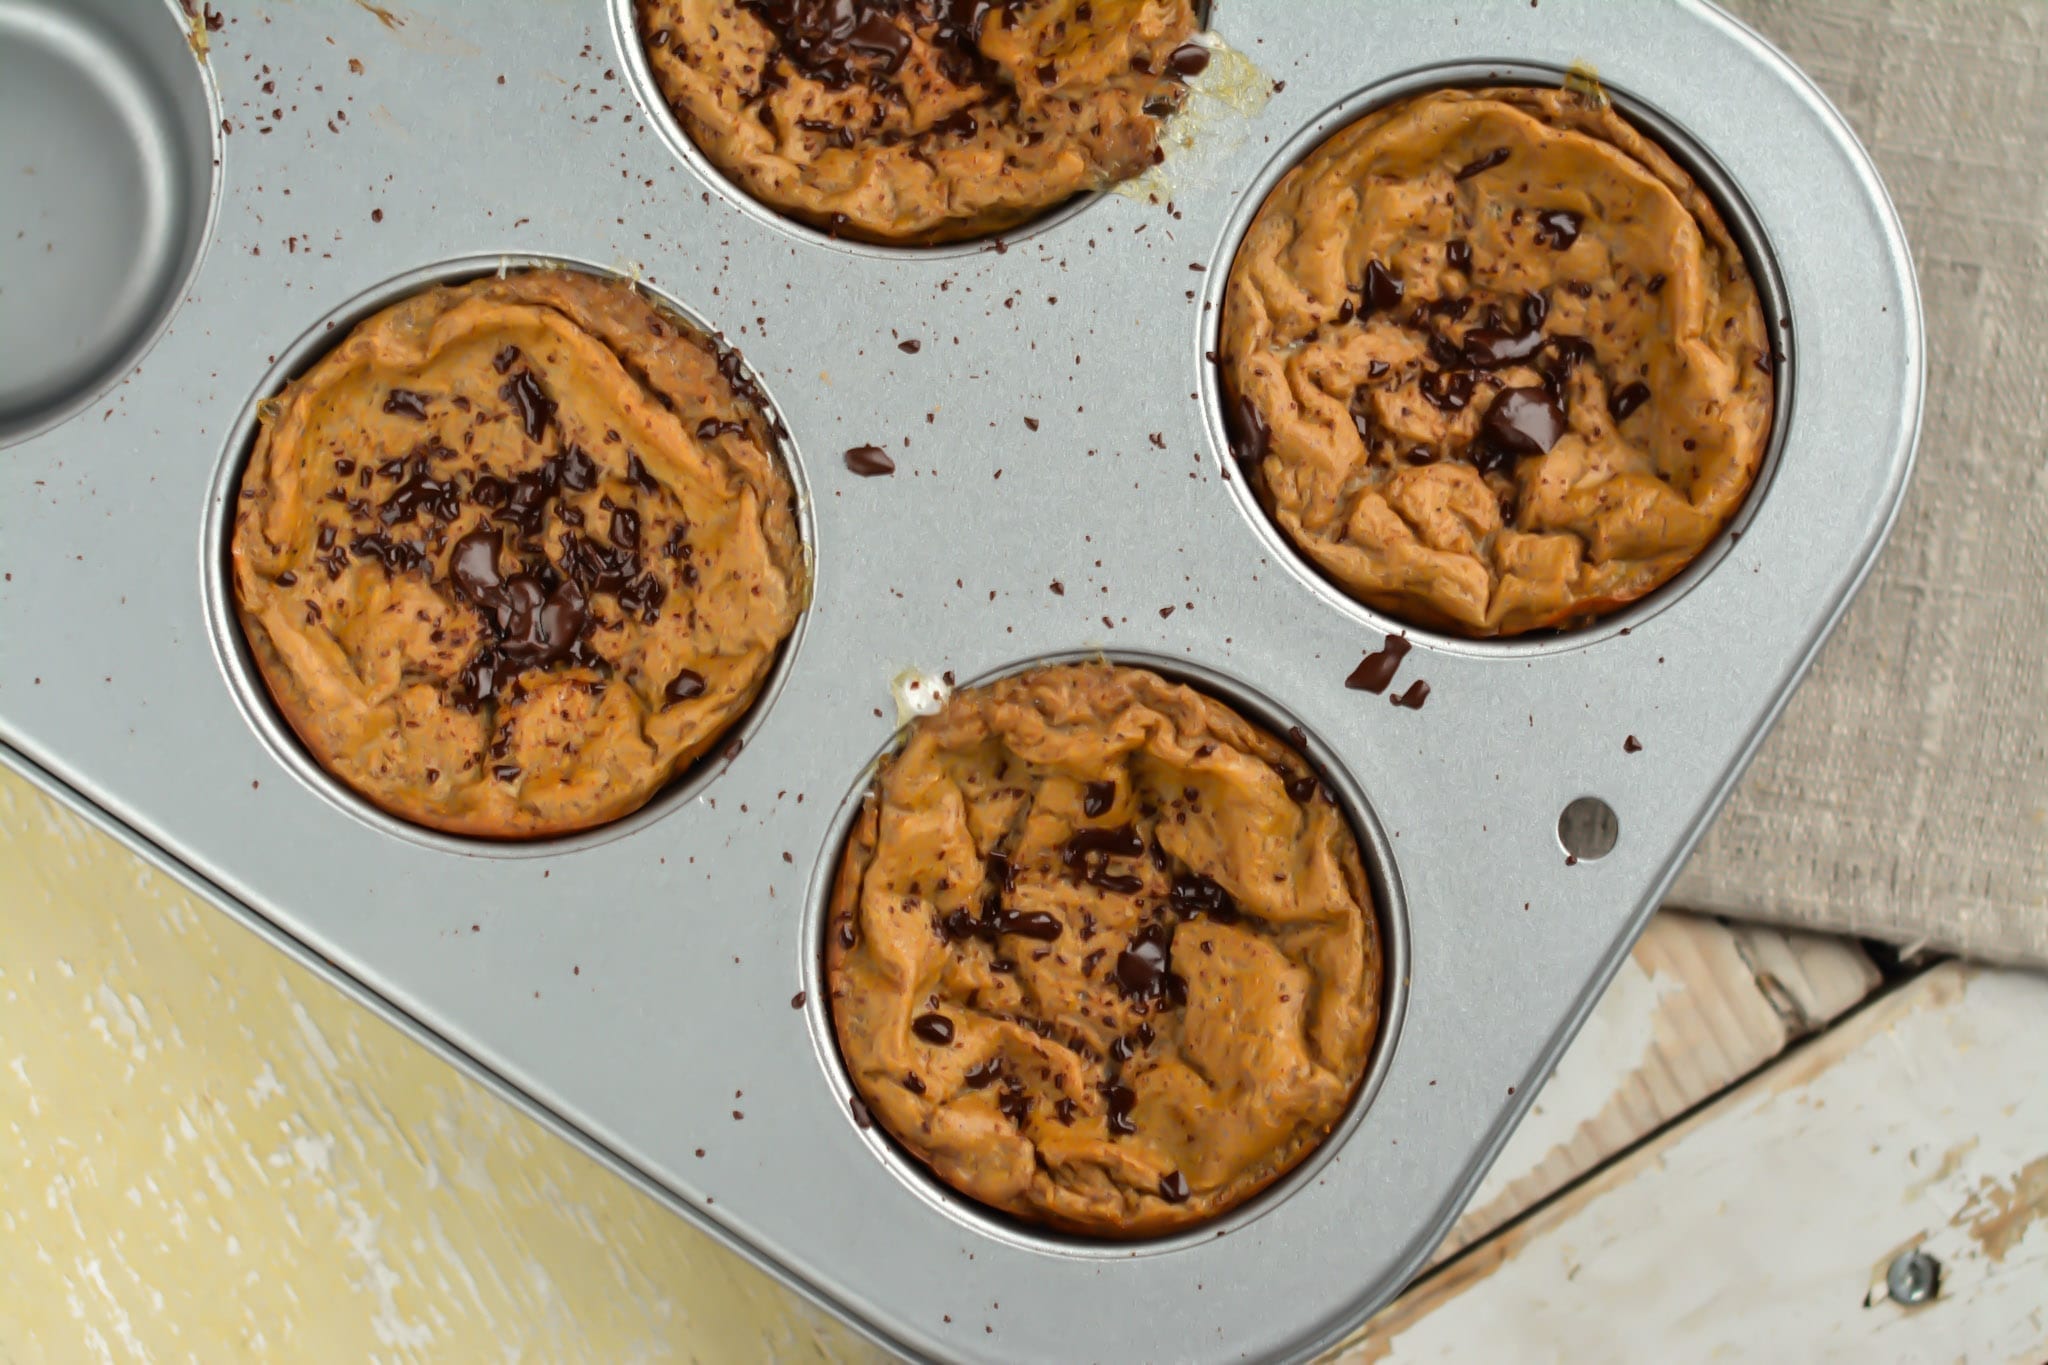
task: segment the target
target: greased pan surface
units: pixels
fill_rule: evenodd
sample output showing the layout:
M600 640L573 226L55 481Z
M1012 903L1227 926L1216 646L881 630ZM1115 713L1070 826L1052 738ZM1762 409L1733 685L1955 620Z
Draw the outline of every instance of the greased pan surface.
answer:
M1218 116L1162 174L1173 205L1111 194L990 243L908 252L831 242L739 198L649 105L622 0L516 7L450 1L403 10L276 5L229 12L192 78L226 121L211 229L191 283L141 367L83 411L0 455L0 741L247 914L633 1172L728 1242L905 1355L987 1360L1301 1358L1338 1340L1413 1273L1520 1114L1860 582L1896 513L1917 438L1922 374L1919 304L1898 223L1862 151L1808 82L1745 30L1703 4L1384 5L1343 16L1272 0L1218 3L1213 28L1282 87L1257 114ZM991 1216L944 1191L850 1113L818 973L823 898L867 767L894 731L892 681L908 669L970 681L1098 650L1193 681L1279 734L1298 725L1365 844L1390 959L1384 1035L1361 1101L1314 1157L1254 1201L1191 1234L1116 1246L1055 1237ZM771 681L722 754L626 820L561 841L507 845L434 835L372 812L319 773L289 739L248 668L225 595L225 528L256 405L350 323L414 286L496 270L502 258L622 272L739 348L782 420L816 586ZM1420 711L1343 685L1388 623L1319 579L1272 528L1233 469L1207 351L1234 247L1269 186L1323 137L1382 100L1441 81L1556 78L1581 61L1721 199L1783 319L1777 446L1736 524L1676 584L1580 634L1473 643L1415 630L1396 685L1431 684ZM1558 814L1582 795L1604 799L1620 823L1611 854L1568 864ZM841 454L871 443L893 456L894 476L855 478Z

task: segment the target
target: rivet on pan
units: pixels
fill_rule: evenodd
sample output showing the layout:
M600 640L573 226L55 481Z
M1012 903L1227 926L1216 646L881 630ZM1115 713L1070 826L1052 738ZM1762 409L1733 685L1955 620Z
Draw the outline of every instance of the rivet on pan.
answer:
M1887 1292L1892 1300L1904 1306L1918 1305L1935 1297L1939 1289L1941 1266L1938 1259L1916 1248L1902 1252L1891 1261L1886 1273Z

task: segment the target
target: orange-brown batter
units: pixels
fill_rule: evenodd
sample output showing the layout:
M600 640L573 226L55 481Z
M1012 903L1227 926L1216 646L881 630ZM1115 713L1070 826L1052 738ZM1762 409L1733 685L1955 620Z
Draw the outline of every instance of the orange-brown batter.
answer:
M1685 173L1598 97L1532 87L1429 92L1372 113L1330 138L1280 183L1259 212L1230 270L1222 328L1221 365L1236 441L1266 506L1289 538L1351 595L1409 621L1475 635L1510 634L1584 619L1648 593L1689 563L1738 510L1764 455L1773 413L1773 362L1756 288L1716 209Z
M240 621L274 700L315 758L339 779L389 812L440 830L492 837L534 837L586 828L629 813L713 744L758 693L803 601L805 579L790 484L736 357L650 303L629 284L565 270L538 270L415 294L368 319L266 405L236 507L231 562Z
M636 0L638 23L657 83L688 134L719 168L757 198L788 215L843 235L884 242L931 243L1001 231L1073 196L1133 176L1157 159L1159 123L1183 98L1182 77L1206 65L1207 51L1188 42L1197 28L1191 0Z
M825 945L831 1008L843 1057L865 1104L886 1130L955 1189L1019 1217L1083 1233L1133 1237L1171 1230L1228 1210L1294 1166L1332 1131L1362 1081L1377 1029L1382 953L1360 848L1346 819L1296 751L1204 695L1139 669L1101 664L1046 667L956 694L939 713L915 722L863 801L833 890Z

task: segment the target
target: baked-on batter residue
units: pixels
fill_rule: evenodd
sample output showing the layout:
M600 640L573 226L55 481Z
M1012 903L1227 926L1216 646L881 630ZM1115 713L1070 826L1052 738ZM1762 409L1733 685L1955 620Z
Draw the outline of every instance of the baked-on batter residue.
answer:
M635 0L639 29L659 89L698 148L753 196L786 214L841 235L895 244L934 243L1002 231L1083 192L1134 176L1159 157L1159 123L1185 96L1182 80L1207 65L1207 50L1189 41L1197 27L1191 0Z
M536 837L594 826L632 811L715 742L757 695L801 607L805 577L789 479L773 455L772 432L736 355L654 306L629 284L566 270L537 270L418 293L370 317L261 410L261 427L240 485L230 556L240 621L273 699L317 761L350 787L389 812L440 830L489 837Z
M1220 362L1234 439L1265 505L1288 537L1349 594L1408 621L1474 635L1503 635L1580 621L1645 595L1690 563L1738 510L1764 455L1772 419L1774 363L1756 287L1717 210L1683 170L1597 96L1524 87L1430 92L1376 111L1333 136L1283 179L1260 210L1230 270L1222 326Z
M832 890L825 951L831 1010L844 1061L872 1117L947 1184L999 1210L1065 1230L1112 1236L1155 1235L1236 1206L1305 1158L1339 1122L1363 1077L1377 1030L1382 951L1360 847L1345 817L1297 751L1203 694L1140 669L1100 663L1050 666L957 693L937 714L916 720L865 796Z

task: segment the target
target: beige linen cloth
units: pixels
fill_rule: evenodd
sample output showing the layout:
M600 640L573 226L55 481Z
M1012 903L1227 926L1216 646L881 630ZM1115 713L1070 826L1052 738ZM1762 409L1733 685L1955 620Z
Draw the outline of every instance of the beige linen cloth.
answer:
M1893 537L1861 594L1672 893L1678 905L2048 966L2048 4L2041 0L1723 0L1727 7L1797 61L1834 101L1875 158L1903 220L1919 275L1927 327L1927 401L1918 467Z

